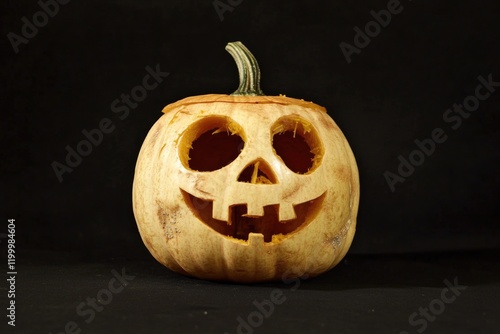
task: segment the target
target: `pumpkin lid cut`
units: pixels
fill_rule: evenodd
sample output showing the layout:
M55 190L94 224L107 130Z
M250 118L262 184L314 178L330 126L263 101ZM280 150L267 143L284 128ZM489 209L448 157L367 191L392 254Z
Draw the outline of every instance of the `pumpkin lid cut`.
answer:
M178 107L192 104L221 102L222 103L238 103L261 104L295 105L326 113L326 109L319 105L309 101L288 97L284 95L272 96L265 95L260 88L260 69L254 56L240 41L227 43L226 50L233 56L238 68L240 84L237 90L230 95L224 94L208 94L188 97L167 105L161 112L166 113Z

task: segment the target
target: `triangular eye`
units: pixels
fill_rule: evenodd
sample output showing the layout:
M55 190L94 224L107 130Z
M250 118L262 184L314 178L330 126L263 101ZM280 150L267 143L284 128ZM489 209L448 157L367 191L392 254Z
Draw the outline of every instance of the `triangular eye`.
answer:
M243 131L239 125L226 117L218 116L212 116L201 120L191 125L185 132L181 140L182 142L179 149L179 153L181 160L186 167L192 170L206 172L218 170L228 165L238 157L244 146Z
M320 164L324 151L322 144L315 130L310 123L303 119L296 116L288 116L279 119L272 127L272 145L275 152L289 169L294 172L300 174L306 174L311 172Z

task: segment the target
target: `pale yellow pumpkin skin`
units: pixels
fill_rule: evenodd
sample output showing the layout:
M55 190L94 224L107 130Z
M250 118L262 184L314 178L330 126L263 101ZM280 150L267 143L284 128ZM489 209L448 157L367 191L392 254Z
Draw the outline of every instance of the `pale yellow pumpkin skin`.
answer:
M313 103L282 96L234 96L213 94L186 98L165 107L164 114L152 127L143 144L137 161L133 186L133 209L142 240L155 259L173 271L204 279L243 282L276 281L304 276L313 277L333 268L346 254L354 237L359 199L359 177L355 158L347 141L340 129L323 108ZM225 235L204 223L197 212L197 206L204 206L210 202L213 207L214 219L227 220L231 206L246 203L249 215L256 217L263 214L261 207L271 205L279 209L279 217L288 219L276 224L284 224L295 215L294 206L306 202L315 211L305 213L305 222L295 230L288 233L275 235L271 241L264 241L262 234L250 233L247 240ZM189 169L185 139L197 131L196 125L206 119L225 119L230 122L231 132L243 138L244 146L234 161L218 170L200 172ZM276 123L283 119L297 122L295 127L300 131L316 134L319 156L313 168L308 173L298 174L289 170L272 147L273 132L277 131ZM254 159L266 161L276 179L273 185L237 181L239 173ZM196 202L188 200L187 193L201 200Z

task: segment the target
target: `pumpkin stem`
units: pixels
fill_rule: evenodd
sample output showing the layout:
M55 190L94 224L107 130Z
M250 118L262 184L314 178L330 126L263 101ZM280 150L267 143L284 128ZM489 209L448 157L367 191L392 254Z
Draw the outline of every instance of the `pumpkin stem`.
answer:
M230 95L257 96L262 96L264 94L260 87L260 69L254 56L240 41L228 43L225 49L229 52L236 62L238 68L240 83L238 89Z

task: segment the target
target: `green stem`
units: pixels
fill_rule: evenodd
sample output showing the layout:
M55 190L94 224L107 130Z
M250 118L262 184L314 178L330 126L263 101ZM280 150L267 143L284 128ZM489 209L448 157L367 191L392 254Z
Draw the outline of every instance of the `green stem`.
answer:
M247 96L260 96L264 95L260 87L260 69L256 60L252 53L239 41L237 42L232 42L228 43L225 49L229 52L236 62L238 68L240 83L238 89L230 95Z

